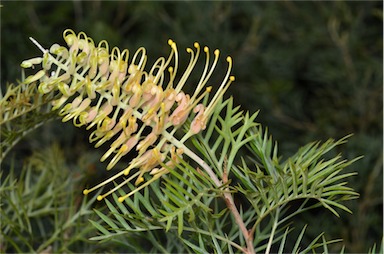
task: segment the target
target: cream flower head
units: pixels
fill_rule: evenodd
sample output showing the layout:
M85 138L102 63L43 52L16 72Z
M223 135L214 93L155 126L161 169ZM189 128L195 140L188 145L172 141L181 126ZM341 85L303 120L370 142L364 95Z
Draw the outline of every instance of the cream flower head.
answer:
M89 138L90 142L96 142L95 147L99 147L107 141L112 141L110 147L100 161L110 160L106 170L112 169L129 152L135 150L137 155L128 166L110 178L92 188L83 190L84 195L122 176L131 175L114 188L99 196L99 201L134 179L136 185L141 185L125 196L119 198L120 202L176 167L183 154L182 144L190 137L203 131L217 104L234 79L230 74L232 66L232 58L227 56L228 68L224 78L213 98L209 99L209 94L212 90L211 86L206 86L219 60L219 49L213 52L213 61L211 61L211 53L208 47L204 47L205 60L204 69L192 95L187 94L182 90L195 67L201 52L201 47L196 41L193 47L186 50L190 55L190 61L182 75L178 75L179 55L176 44L173 40L168 41L171 51L167 58L159 57L148 71L145 70L147 57L145 48L141 47L133 55L130 61L128 49L121 51L115 46L111 51L107 42L102 40L97 46L83 31L76 35L72 30L68 29L62 34L68 47L53 44L48 51L42 47L33 39L31 40L44 52L43 56L24 61L21 65L24 69L33 67L41 63L43 69L25 79L24 83L39 82L39 91L44 94L53 93L58 97L53 103L53 109L58 109L63 121L72 120L75 126L85 126L92 131ZM174 135L181 127L186 130L181 138L177 140ZM143 174L148 173L153 176L150 180L142 184L144 180Z

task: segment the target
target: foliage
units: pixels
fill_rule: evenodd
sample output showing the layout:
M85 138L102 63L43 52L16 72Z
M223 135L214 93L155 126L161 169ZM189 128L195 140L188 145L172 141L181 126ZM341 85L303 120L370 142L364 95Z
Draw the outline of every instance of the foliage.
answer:
M113 202L106 201L110 210L111 218L99 213L106 226L92 222L101 232L101 236L92 238L96 240L107 239L120 239L122 235L141 230L149 231L150 239L156 239L152 232L162 230L171 232L180 242L172 241L173 243L153 242L154 249L140 250L147 252L188 252L190 247L195 252L210 252L215 251L230 252L240 252L245 241L241 238L240 230L229 209L225 208L222 200L223 192L238 193L238 205L241 210L241 216L252 233L257 252L270 252L273 248L283 253L291 251L283 245L289 231L289 222L292 217L319 206L323 206L339 216L335 209L350 210L339 202L356 197L356 193L350 188L346 187L343 180L353 174L338 174L342 169L354 161L340 161L340 156L327 160L323 159L325 154L346 140L333 141L329 139L325 144L312 143L303 148L281 165L277 157L277 146L273 147L271 139L257 127L253 123L255 116L242 118L237 108L232 108L232 99L223 102L211 121L207 131L197 137L195 141L205 160L215 168L217 174L222 175L229 174L228 182L218 189L209 181L208 175L186 163L178 167L181 173L172 170L162 183L157 182L150 185L150 189L145 189L143 193L136 192L132 198L125 201L129 209L119 203L115 194ZM233 166L231 160L238 156L238 150L248 144L254 155L255 169L250 169L243 159L242 167ZM305 230L304 227L292 251L320 251L316 248L325 248L327 242L317 242L323 235L319 235L309 246L299 246ZM293 200L301 200L301 205L293 212L288 210ZM237 119L244 120L243 124L233 131L233 126L238 123ZM215 134L219 137L212 146L209 141ZM126 246L137 250L132 239ZM226 111L223 118L219 115L221 110ZM311 198L318 201L317 203L310 202ZM182 250L181 243L186 245ZM110 229L105 230L107 224Z
M52 99L52 95L41 95L37 92L37 88L35 84L28 86L24 84L17 84L19 85L10 84L6 89L6 93L0 96L0 105L2 105L2 111L0 117L1 132L0 159L1 161L5 157L12 147L30 132L42 125L46 121L53 117L49 103Z
M93 234L93 230L87 219L94 218L92 208L96 197L89 199L77 195L79 185L82 175L68 168L61 150L56 144L43 151L36 152L26 160L20 173L13 166L8 173L2 170L0 191L1 195L1 253L30 253L87 252L98 249L97 245L91 248L88 238Z

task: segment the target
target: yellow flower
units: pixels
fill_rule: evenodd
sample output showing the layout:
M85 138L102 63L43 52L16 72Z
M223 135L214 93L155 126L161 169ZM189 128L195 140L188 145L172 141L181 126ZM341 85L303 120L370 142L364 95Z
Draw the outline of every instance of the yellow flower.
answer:
M63 121L73 120L76 126L86 125L88 129L93 129L89 138L90 142L96 142L95 148L112 139L110 147L102 157L101 162L110 159L107 169L111 169L128 153L133 149L137 149L137 157L133 159L125 169L98 185L88 190L84 190L84 195L118 178L129 174L135 170L133 174L113 189L97 198L100 200L136 177L135 184L140 186L126 196L119 199L121 201L165 174L177 166L183 153L182 144L191 136L197 134L206 128L207 123L216 105L234 79L230 74L232 66L232 59L227 57L228 69L223 81L207 106L205 102L213 88L206 86L219 60L219 50L215 50L213 62L210 61L211 54L208 47L204 47L205 61L203 72L193 94L186 94L183 90L200 56L200 46L196 41L193 48L186 48L191 57L188 66L182 74L178 75L179 55L176 43L171 40L167 41L171 49L169 56L157 59L149 71L145 71L147 57L145 48L139 48L129 61L129 50L120 51L116 46L110 51L107 41L102 41L96 46L91 38L81 31L78 35L68 28L62 35L69 48L56 44L52 45L49 51L44 49L34 40L33 41L43 52L43 57L33 58L22 63L22 68L33 68L38 64L42 64L43 69L25 79L24 83L39 82L39 92L44 93L53 93L60 97L54 103L55 109L60 108L59 114L63 117ZM181 128L186 131L184 136L179 140L174 137L175 132ZM145 172L147 172L154 177L143 185ZM189 126L184 126L189 123L188 118L192 119ZM146 137L142 133L149 133Z

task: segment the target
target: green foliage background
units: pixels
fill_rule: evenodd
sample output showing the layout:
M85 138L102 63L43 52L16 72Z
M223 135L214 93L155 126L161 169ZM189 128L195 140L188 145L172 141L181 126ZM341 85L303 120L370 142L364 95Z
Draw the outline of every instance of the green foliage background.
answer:
M312 140L324 140L329 137L338 138L354 133L348 144L339 149L348 159L363 155L363 159L353 164L350 170L357 171L359 176L352 178L351 186L361 194L360 198L348 204L354 214L343 214L342 220L336 220L333 215L320 209L298 219L304 224L313 222L307 232L309 241L324 230L332 238L343 238L348 252L364 252L382 237L383 177L383 126L382 21L382 1L356 2L294 2L290 1L278 2L128 2L86 1L63 2L5 1L1 10L1 86L20 78L20 61L39 55L40 51L27 39L31 35L47 48L54 43L63 43L62 32L67 28L85 32L97 42L105 38L110 45L135 50L141 46L146 47L150 58L149 63L159 56L168 54L167 39L171 38L178 43L179 49L191 46L195 40L212 48L219 48L224 56L231 55L234 61L235 82L227 94L233 95L235 103L252 112L261 109L258 119L279 142L281 153L289 156L299 147ZM36 131L16 147L13 158L23 158L32 151L44 149L54 141L59 142L71 171L86 175L83 181L88 183L96 178L106 176L105 165L97 162L101 152L95 150L87 143L87 135L68 124L55 121Z

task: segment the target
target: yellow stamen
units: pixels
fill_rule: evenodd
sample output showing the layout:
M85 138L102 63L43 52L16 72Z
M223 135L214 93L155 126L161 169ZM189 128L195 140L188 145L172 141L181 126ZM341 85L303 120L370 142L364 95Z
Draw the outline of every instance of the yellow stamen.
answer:
M123 202L124 200L132 195L137 192L149 185L156 180L162 176L163 174L159 173L157 174L156 174L149 180L142 185L134 189L134 190L127 194L118 198L119 203L120 202ZM166 171L163 171L164 174Z
M207 106L206 110L205 115L210 115L213 109L218 102L218 99L222 97L225 92L229 87L231 83L235 80L235 77L230 75L232 67L232 59L229 55L226 60L227 60L228 64L228 67L226 75L219 88L215 95L211 100L210 104Z
M98 189L103 186L110 182L114 181L117 178L124 174L124 171L120 171L120 172L114 175L106 180L95 186L89 189L85 189L83 190L83 194L86 195L95 190Z
M172 41L174 40L169 39L168 42L169 46L171 46L171 50L173 51L175 55L175 59L174 68L172 68L172 72L169 73L171 74L169 84L172 85L173 85L173 82L176 76L177 71L178 67L178 53L177 46L175 42Z
M119 189L125 185L129 182L131 181L140 174L140 171L137 172L127 179L123 181L123 182L114 187L114 188L103 194L98 196L97 199L98 200L100 201L107 196Z
M200 45L196 42L195 41L194 46L196 49L196 56L191 48L187 48L187 52L190 53L190 61L183 75L177 85L175 89L178 92L180 92L186 81L190 75L196 64L200 53Z
M194 94L192 98L195 98L200 91L207 82L211 76L217 64L219 58L220 52L217 48L214 52L214 54L215 58L211 67L210 70L207 75L205 75L208 69L209 63L209 49L208 47L204 47L204 52L206 52L206 62L204 70L200 80Z
M137 144L138 140L139 139L135 136L134 136L130 138L129 138L127 142L121 146L119 150L110 162L107 167L107 171L108 170L112 169L121 158L121 157L125 155L132 150L133 147Z

